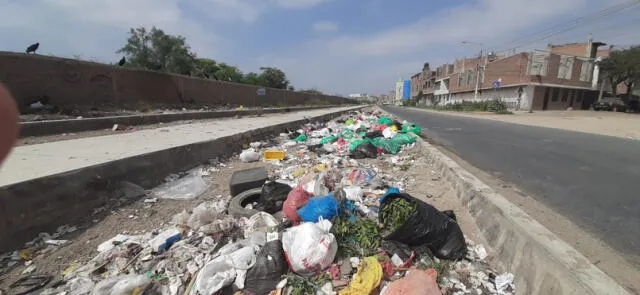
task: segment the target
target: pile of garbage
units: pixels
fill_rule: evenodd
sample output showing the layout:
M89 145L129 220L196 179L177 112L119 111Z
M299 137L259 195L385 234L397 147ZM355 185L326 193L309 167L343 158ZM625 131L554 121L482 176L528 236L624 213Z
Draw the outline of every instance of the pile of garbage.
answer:
M71 264L57 281L38 285L43 294L281 294L421 294L515 294L514 275L507 273L501 274L491 269L485 261L487 254L483 246L466 239L452 211L440 211L422 200L403 192L406 182L376 167L375 160L385 159L399 165L410 158L396 155L413 148L422 129L415 124L396 121L377 112L352 112L347 117L327 122L309 122L297 130L282 134L274 143L254 142L238 156L242 162L262 161L277 168L266 178L237 177L245 182L230 181L233 197L219 197L173 216L170 227L138 235L120 234L98 246L96 257L81 265ZM176 193L192 198L203 192L200 173L189 173L185 178L175 179L151 192L160 198L184 199ZM180 181L198 189L192 192L171 189L171 184ZM234 193L241 186L246 192ZM247 173L256 176L255 169Z

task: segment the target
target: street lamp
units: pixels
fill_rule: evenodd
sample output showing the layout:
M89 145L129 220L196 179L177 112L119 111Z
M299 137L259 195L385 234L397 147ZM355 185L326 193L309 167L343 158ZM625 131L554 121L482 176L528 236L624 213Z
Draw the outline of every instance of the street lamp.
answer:
M478 92L479 85L480 65L477 66L476 76L476 80L474 94L474 101L477 100ZM460 43L467 45L476 45L483 46L483 43L468 41L463 41ZM486 66L486 60L485 58L485 62L482 67L483 73ZM483 50L481 47L480 54L481 59L483 56Z

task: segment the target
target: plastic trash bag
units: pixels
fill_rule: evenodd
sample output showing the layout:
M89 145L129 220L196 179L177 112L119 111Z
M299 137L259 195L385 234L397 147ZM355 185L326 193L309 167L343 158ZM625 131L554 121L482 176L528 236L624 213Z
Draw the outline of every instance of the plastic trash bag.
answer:
M335 185L329 176L325 171L320 173L311 173L304 176L300 181L299 186L303 187L306 191L316 196L323 196L328 194L333 189Z
M358 202L363 202L363 197L364 193L362 188L358 186L347 186L342 188L342 190L346 199L351 201Z
M262 211L272 214L274 214L281 210L284 202L286 200L287 196L292 189L289 185L273 181L265 183L262 188L259 201L256 209Z
M382 132L378 131L371 131L373 132L369 132L365 133L364 137L366 138L373 139L379 137L383 137Z
M394 131L391 127L387 127L382 131L382 135L387 139L392 138L397 134L397 131Z
M457 260L463 258L466 253L466 244L463 233L456 221L441 212L434 207L407 194L399 193L386 194L381 201L380 211L384 210L384 207L396 198L402 198L415 204L415 211L405 220L404 224L399 227L383 239L397 241L410 246L416 246L427 245L435 256L442 259ZM385 223L381 219L380 223Z
M437 279L437 272L433 269L429 269L425 271L417 269L412 269L405 277L395 281L390 284L383 294L388 295L441 295L442 293L437 284L436 277Z
M151 196L163 199L184 200L188 200L196 198L207 190L209 186L209 183L203 179L200 173L192 172L183 177L173 181L165 183L151 190Z
M403 125L402 126L401 132L405 133L409 133L409 132L417 134L421 134L422 130L420 126L412 123L407 123Z
M240 155L239 156L240 160L245 163L254 162L258 161L261 157L259 153L256 152L253 148L249 148L249 149L242 151Z
M372 142L364 142L356 147L354 151L352 151L350 157L356 159L373 158L377 158L378 154L377 148L374 146Z
M338 246L334 235L330 232L332 224L327 220L322 220L316 223L309 222L290 228L283 233L282 241L284 250L291 269L296 273L305 276L309 276L326 269L331 265L336 255Z
M358 146L367 142L370 142L371 144L372 140L371 139L365 138L366 139L359 140L355 140L350 143L350 147L349 150L352 151L356 150Z
M320 143L322 144L326 144L331 143L338 140L338 137L334 135L330 135L330 136L325 137L321 139Z
M307 203L297 211L298 216L305 222L316 222L321 219L326 219L328 220L334 217L338 212L339 204L337 200L333 197L333 193L326 196L316 197L309 199Z
M340 292L340 295L354 295L371 294L380 284L383 277L383 270L376 256L364 258L358 267L357 273L355 274L348 287Z
M389 139L381 137L373 139L373 143L377 148L381 148L386 152L392 154L396 154L401 151L402 146L416 142L417 138L413 136L406 134L401 133L393 136L393 138Z
M303 142L308 140L308 137L306 135L302 134L297 137L293 139L293 141L298 142Z
M280 280L281 276L288 272L288 266L284 254L282 243L279 239L273 241L267 242L257 255L256 264L246 273L245 287L244 291L248 294L265 295L276 289L276 286Z
M295 222L299 222L301 220L296 211L301 207L304 206L312 195L303 189L302 187L298 186L298 187L290 191L287 198L283 204L283 208L282 210L287 219Z
M279 223L272 215L264 212L258 212L249 218L244 227L244 237L249 240L254 234L259 233L264 236L264 240L266 243L266 237L267 233L276 233L277 235Z
M199 271L191 291L190 295L205 294L213 294L223 288L233 283L236 277L236 272L231 260L228 256L222 255L210 261Z
M387 125L389 126L394 124L392 123L394 123L392 119L388 117L380 117L377 123L381 125Z
M151 284L151 280L147 276L143 275L124 275L120 276L116 276L108 278L96 284L91 294L94 295L111 295L134 294L141 294L148 285Z

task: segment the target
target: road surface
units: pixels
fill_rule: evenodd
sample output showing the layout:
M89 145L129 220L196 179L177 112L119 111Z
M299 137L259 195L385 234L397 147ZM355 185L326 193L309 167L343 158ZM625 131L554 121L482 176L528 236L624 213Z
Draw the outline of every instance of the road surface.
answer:
M640 180L640 141L539 127L520 125L494 121L426 112L414 109L385 106L385 110L399 117L421 125L428 138L459 156L472 165L519 187L543 204L564 215L571 221L600 239L627 258L640 269Z

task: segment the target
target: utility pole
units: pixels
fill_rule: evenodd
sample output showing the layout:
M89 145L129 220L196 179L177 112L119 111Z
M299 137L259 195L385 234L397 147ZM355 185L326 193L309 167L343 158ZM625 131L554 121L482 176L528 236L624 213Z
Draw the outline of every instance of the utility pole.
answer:
M600 101L602 99L604 90L605 81L604 76L601 80L599 93L598 100L596 101Z

